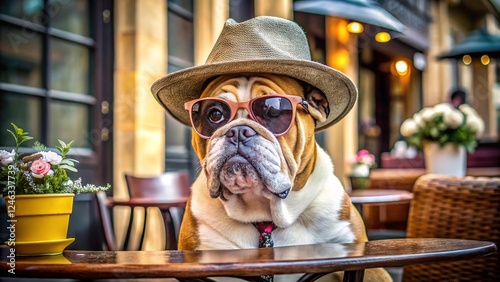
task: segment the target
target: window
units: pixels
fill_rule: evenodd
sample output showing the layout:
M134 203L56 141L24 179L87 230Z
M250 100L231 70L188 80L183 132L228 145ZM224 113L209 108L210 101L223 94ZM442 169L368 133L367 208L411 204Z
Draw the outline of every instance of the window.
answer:
M36 139L49 146L57 145L57 138L67 142L75 140L71 157L79 160L75 177L81 177L86 183L103 184L112 183L112 133L109 129L113 123L112 105L113 101L113 20L113 0L17 0L0 2L0 149L11 150L14 143L11 136L6 130L11 128L11 122L20 126ZM102 247L101 237L95 231L99 226L92 194L80 194L75 196L74 207L67 236L77 238L69 248L96 250ZM0 224L0 240L6 239L5 226L6 220L1 219ZM0 209L5 205L0 198ZM27 147L31 147L33 143L22 144Z
M168 74L194 65L194 53L193 0L168 0L167 5L168 9L168 13L167 17L168 21L167 25L168 47ZM190 129L167 114L166 117L166 134L165 138L166 146L166 161L165 166L167 171L185 169L189 169L192 176L196 171L196 165L197 161L193 160L194 156L191 147L191 133Z
M81 0L67 1L45 0L22 0L20 1L0 1L0 8L0 88L0 146L5 147L13 146L13 142L6 130L11 128L11 122L22 127L38 140L45 144L52 146L57 145L57 138L66 141L75 140L75 147L92 149L92 142L88 137L92 124L91 111L96 101L92 78L92 63L95 44L91 30L90 19L91 1Z

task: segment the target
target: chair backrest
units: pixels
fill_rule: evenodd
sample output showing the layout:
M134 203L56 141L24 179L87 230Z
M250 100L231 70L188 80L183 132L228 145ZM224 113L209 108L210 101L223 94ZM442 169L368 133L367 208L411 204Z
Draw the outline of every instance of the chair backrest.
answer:
M150 176L143 176L133 175L129 173L125 173L125 178L130 198L150 198L168 200L187 199L190 194L190 186L189 175L187 171L175 171L173 172L166 172L162 174ZM162 215L165 227L166 238L165 249L177 249L178 237L182 220L184 213L184 208L172 207L167 210L161 210ZM144 224L139 246L142 246L145 238L146 225ZM147 208L144 211L144 223L147 219ZM128 239L130 234L127 234L124 245L128 245Z
M453 238L492 241L500 248L500 178L477 178L471 177L459 178L448 176L428 174L421 177L416 181L413 191L414 195L410 208L407 231L407 237L414 238ZM404 268L403 281L500 281L500 253L490 256L464 261L408 266Z
M187 171L178 171L174 172L167 172L159 175L151 176L138 176L127 173L125 173L125 177L130 198L146 198L169 199L175 199L177 198L188 197L190 193L190 188L189 177Z

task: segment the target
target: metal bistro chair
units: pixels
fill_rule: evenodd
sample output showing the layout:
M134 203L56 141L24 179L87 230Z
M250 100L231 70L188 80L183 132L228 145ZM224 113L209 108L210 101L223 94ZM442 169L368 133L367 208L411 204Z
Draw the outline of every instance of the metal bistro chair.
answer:
M175 172L167 172L160 175L146 177L142 177L126 173L125 177L130 199L143 199L166 200L186 199L190 193L190 185L187 171L177 171ZM106 193L96 193L96 197L102 224L102 229L107 249L112 250L118 250L119 248L116 243L110 211L116 206L112 200L107 198ZM165 249L173 250L177 249L177 240L181 222L184 212L184 208L175 207L171 207L167 209L160 209L164 221L166 233L166 240ZM127 250L132 231L134 212L134 208L132 207L128 225L123 244L123 248ZM148 208L144 208L144 217L140 239L139 248L143 245L146 228L146 221L148 212Z
M482 240L494 242L500 248L500 178L470 177L460 178L448 176L427 174L421 177L416 182L413 190L414 196L410 208L407 231L407 238L448 238ZM494 255L463 261L415 265L404 267L403 276L403 281L407 282L412 281L500 281L500 256L498 252Z

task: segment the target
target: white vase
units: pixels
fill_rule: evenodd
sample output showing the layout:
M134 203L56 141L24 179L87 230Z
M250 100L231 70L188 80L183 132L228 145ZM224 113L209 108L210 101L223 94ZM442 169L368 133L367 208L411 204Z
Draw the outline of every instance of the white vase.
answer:
M368 165L364 164L358 164L354 165L352 170L351 175L357 177L368 177L370 173L370 168Z
M426 142L423 147L426 169L427 173L441 174L462 177L466 175L466 152L464 146L451 143L447 143L442 148L437 142Z

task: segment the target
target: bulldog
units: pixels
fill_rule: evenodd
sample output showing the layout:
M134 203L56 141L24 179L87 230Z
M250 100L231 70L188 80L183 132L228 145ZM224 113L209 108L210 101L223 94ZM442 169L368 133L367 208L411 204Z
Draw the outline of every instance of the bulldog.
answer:
M328 113L328 101L321 91L287 76L258 74L260 75L224 75L210 81L199 99L186 103L186 109L190 111L193 127L192 145L201 162L201 172L192 186L191 196L188 202L179 235L179 249L188 250L258 248L260 234L254 224L262 222L271 222L276 226L271 236L275 246L282 246L330 242L343 243L367 241L363 221L335 174L330 157L315 141L315 123L325 120ZM367 271L367 280L370 272L375 272L373 279L367 281L391 281L387 273L380 269ZM281 108L275 103L288 97L296 98L298 102L292 108L287 100ZM274 125L271 123L285 122L292 118L289 124ZM225 107L224 101L234 104ZM199 120L203 116L208 120ZM273 97L262 101L266 97Z
M192 145L200 161L201 169L193 185L180 230L178 249L185 250L227 249L269 247L330 242L345 243L366 241L367 237L362 220L336 176L329 155L315 142L315 133L325 129L342 119L354 106L357 96L356 86L345 74L324 64L312 61L306 36L301 27L291 21L282 18L262 16L239 23L228 19L205 63L171 73L156 81L151 88L154 97L174 118L193 129ZM388 274L381 269L365 272L365 281L390 281Z

